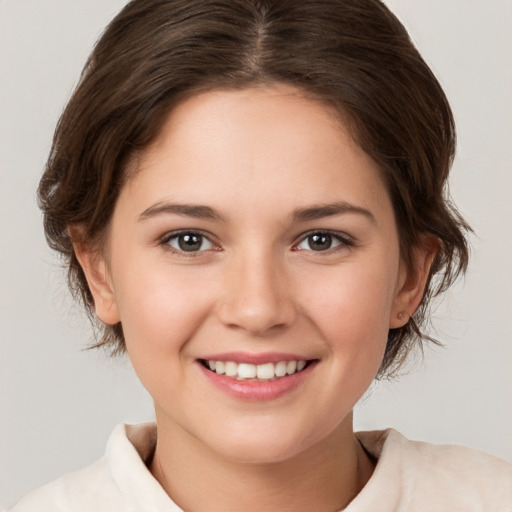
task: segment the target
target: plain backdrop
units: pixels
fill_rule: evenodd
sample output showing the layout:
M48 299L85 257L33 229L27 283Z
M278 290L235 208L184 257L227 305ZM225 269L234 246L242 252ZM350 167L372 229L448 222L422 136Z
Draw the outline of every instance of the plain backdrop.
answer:
M91 339L91 332L79 309L72 305L58 261L45 245L40 214L35 203L35 192L57 119L76 82L85 59L109 19L125 4L124 0L0 0L0 334L1 338L0 367L0 503L9 507L25 492L68 471L82 467L102 455L108 435L116 423L144 421L153 418L151 399L136 379L127 361L111 360L99 352L81 350ZM512 461L512 200L511 150L512 146L512 2L508 0L388 0L388 4L406 24L416 44L440 80L452 104L458 126L459 144L450 187L456 202L475 230L471 267L465 282L454 288L434 314L437 337L446 344L444 349L427 347L423 361L419 357L410 367L410 373L398 382L377 383L356 409L356 429L395 427L409 437L433 442L464 444Z

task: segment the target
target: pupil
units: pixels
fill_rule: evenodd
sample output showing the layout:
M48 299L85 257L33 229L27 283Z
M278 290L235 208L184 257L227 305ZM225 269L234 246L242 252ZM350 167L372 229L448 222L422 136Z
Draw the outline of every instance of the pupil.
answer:
M332 241L332 236L328 234L317 234L309 237L308 243L311 249L319 251L330 249Z
M178 242L179 246L181 250L190 252L200 249L202 241L201 235L191 234L184 234L179 237Z

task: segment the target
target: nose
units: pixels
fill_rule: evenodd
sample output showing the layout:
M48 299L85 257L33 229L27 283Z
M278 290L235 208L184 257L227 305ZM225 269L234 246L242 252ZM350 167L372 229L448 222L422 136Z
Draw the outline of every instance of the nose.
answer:
M218 316L222 323L232 328L239 328L253 335L267 334L271 331L291 325L296 315L290 285L281 265L277 264L269 255L258 255L254 254L242 256L237 261L231 263L223 291L223 297L217 308Z

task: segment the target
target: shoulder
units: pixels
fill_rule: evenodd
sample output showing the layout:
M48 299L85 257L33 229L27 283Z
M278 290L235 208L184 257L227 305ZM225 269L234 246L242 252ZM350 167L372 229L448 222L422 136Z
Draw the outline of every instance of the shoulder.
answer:
M410 441L396 431L391 430L388 435L389 449L399 449L402 453L401 458L404 472L409 472L414 475L418 485L423 481L434 480L437 484L454 489L464 489L472 493L491 494L495 496L506 496L512 501L512 466L503 460L470 448L453 445L439 445L418 441Z
M14 507L10 512L60 512L72 510L78 512L94 509L100 511L107 510L98 503L98 497L108 496L111 503L116 498L105 456L93 464L76 472L70 473L54 481L44 485L24 496Z
M10 512L107 512L128 510L133 511L161 511L173 511L177 510L163 490L146 467L146 462L152 455L156 441L156 426L152 423L136 425L118 425L111 434L108 442L105 456L90 466L64 476L33 491L21 499Z
M358 438L367 451L378 459L376 470L369 483L375 478L377 484L392 485L401 490L395 498L402 508L396 510L435 510L455 512L460 510L466 512L481 511L512 512L512 466L499 458L465 447L450 445L439 445L409 440L393 429L384 431L359 433Z

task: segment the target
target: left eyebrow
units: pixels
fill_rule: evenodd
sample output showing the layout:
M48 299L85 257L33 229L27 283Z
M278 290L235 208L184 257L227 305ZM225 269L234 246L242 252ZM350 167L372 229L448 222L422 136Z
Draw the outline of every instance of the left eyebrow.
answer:
M166 214L183 216L188 217L218 221L225 221L224 216L209 206L192 204L181 204L175 203L159 202L143 211L139 216L139 222L159 215Z
M309 207L295 209L293 216L294 221L300 221L304 222L342 214L355 214L362 215L372 222L373 224L377 224L375 217L368 209L343 201L334 203L314 205Z

